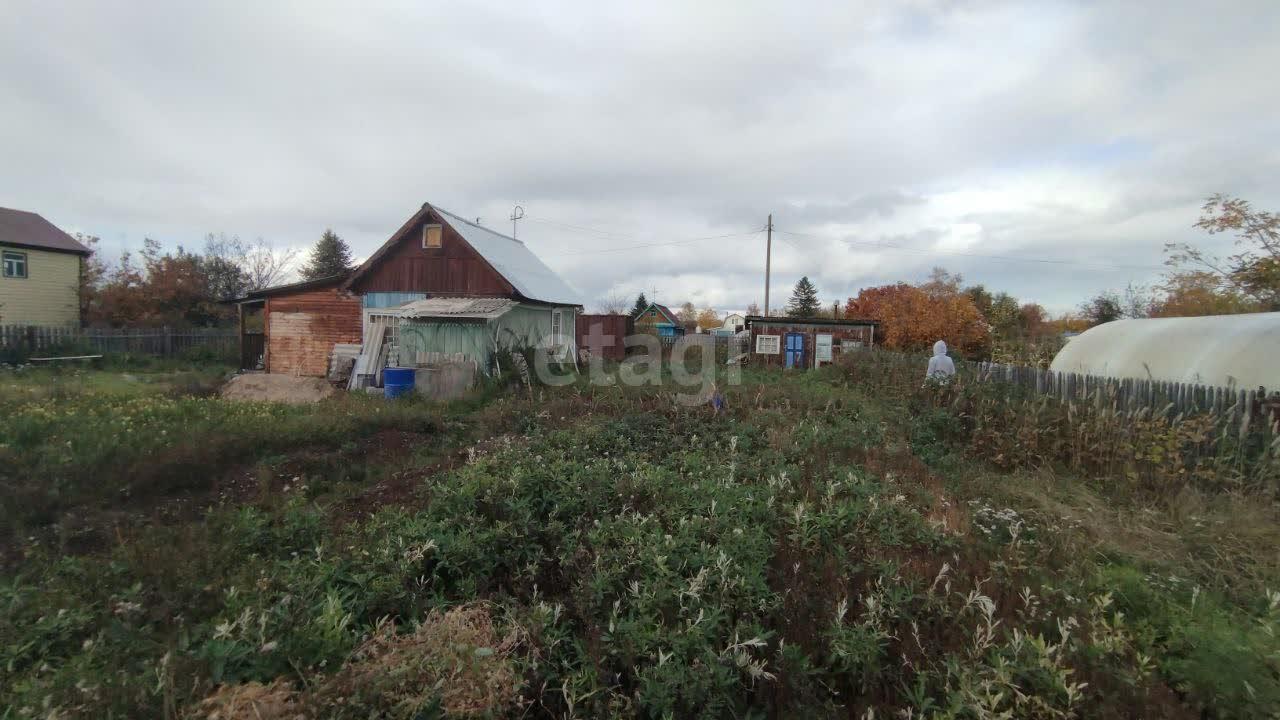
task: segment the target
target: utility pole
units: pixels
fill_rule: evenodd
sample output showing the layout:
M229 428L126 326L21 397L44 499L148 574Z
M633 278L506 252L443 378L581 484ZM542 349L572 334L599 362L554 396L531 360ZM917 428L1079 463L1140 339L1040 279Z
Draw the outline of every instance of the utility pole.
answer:
M767 223L766 268L764 304L764 316L768 317L770 305L769 303L771 264L771 239L773 227L772 226L772 215L770 212Z

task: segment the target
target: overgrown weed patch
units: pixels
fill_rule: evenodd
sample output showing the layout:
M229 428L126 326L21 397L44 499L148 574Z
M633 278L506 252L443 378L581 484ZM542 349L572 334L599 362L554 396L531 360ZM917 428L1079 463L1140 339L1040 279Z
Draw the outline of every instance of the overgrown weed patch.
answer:
M244 453L262 468L262 495L215 508L199 521L137 529L97 556L76 557L38 546L0 582L0 704L13 713L83 717L300 712L321 716L726 717L1268 717L1280 709L1272 566L1245 560L1248 544L1273 537L1259 530L1219 543L1227 531L1194 525L1231 507L1201 500L1164 505L1149 523L1173 537L1161 554L1128 554L1108 523L1066 520L1064 514L1105 507L1139 513L1129 492L1108 496L1094 477L1087 497L1066 491L1077 480L1044 464L1012 472L971 457L966 420L904 392L866 392L866 368L859 377L840 371L782 374L748 371L745 384L727 389L728 415L682 406L661 388L540 388L445 408L350 398L312 408L233 410L212 399L161 399L132 423L155 429L174 421L229 437L228 456ZM80 395L23 416L50 432L13 429L29 467L58 470L46 446L72 439L71 477L101 455L80 435L107 427L128 404ZM132 457L189 451L189 435L115 451ZM118 461L96 475L111 493L133 481ZM1229 560L1215 578L1206 559L1170 567L1214 546ZM353 439L386 432L387 453ZM1034 472L1046 489L1007 487ZM354 475L343 468L362 452L370 465ZM446 435L464 447L415 447Z

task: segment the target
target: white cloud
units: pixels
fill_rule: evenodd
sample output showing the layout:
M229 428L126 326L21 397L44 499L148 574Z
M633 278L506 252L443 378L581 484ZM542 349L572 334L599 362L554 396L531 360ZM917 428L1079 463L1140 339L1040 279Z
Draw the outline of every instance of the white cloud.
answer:
M1280 9L1268 2L1210 5L936 2L780 6L775 3L512 4L360 7L325 3L175 4L150 1L127 4L11 2L0 30L0 164L0 204L38 210L58 223L102 234L107 251L138 245L144 235L191 246L211 230L264 236L281 245L305 246L330 225L366 256L425 200L506 230L511 206L520 201L528 214L520 236L590 297L657 288L665 301L691 300L740 309L763 298L763 234L609 252L596 251L756 230L775 214L774 305L807 273L827 300L843 299L863 285L921 278L940 263L978 281L1064 310L1095 291L1155 277L1163 242L1190 239L1199 199L1215 191L1237 192L1273 208L1280 188L1280 91L1264 72L1280 60L1272 34ZM1071 260L1082 265L1016 262L979 255Z

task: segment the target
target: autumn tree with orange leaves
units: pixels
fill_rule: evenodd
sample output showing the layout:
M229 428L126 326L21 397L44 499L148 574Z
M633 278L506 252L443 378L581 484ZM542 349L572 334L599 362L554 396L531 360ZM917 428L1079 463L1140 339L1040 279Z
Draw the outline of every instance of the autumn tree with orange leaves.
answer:
M936 278L925 288L902 283L862 289L856 298L849 298L845 308L845 316L872 319L880 322L876 337L886 348L906 352L926 352L938 340L944 340L954 352L967 357L984 357L990 350L992 340L990 328L970 297L945 283L936 283Z

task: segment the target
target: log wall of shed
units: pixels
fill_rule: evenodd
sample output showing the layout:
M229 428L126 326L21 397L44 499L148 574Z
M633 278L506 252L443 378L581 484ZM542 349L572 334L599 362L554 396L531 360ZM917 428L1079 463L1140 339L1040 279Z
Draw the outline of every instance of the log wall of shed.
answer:
M360 298L333 288L325 288L283 295L267 297L265 311L265 329L266 335L265 368L267 372L305 376L323 377L327 373L329 356L335 343L360 343L362 339L362 311Z

